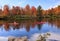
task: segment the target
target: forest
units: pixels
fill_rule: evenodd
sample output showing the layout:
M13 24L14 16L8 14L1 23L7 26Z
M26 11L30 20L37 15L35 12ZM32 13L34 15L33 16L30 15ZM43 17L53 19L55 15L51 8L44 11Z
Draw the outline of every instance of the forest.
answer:
M10 9L8 5L4 5L4 7L2 8L0 8L0 19L17 19L15 20L20 19L33 19L40 18L38 19L43 18L60 18L60 5L57 6L57 7L46 9L48 10L45 10L39 5L37 8L33 6L31 8L29 4L28 4L23 8L19 6L12 6L12 9L11 7Z

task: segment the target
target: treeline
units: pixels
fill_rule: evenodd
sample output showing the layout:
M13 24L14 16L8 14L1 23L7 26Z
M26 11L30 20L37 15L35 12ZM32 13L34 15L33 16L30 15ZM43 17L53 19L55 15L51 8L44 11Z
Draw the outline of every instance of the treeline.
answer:
M1 7L0 12L0 17L5 17L3 16L7 17L5 16L10 17L16 17L14 18L23 17L60 17L60 5L57 6L57 7L46 10L45 10L40 6L37 7L37 8L33 6L31 7L28 5L27 4L24 8L17 6L12 6L12 8L8 8L10 7L8 5L4 5L3 10Z

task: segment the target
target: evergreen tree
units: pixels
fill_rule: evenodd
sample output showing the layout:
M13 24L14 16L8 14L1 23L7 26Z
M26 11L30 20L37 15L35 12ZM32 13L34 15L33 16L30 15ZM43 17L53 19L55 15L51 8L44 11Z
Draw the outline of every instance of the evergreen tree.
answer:
M41 6L38 6L37 11L37 17L40 17L38 18L42 17L42 10Z

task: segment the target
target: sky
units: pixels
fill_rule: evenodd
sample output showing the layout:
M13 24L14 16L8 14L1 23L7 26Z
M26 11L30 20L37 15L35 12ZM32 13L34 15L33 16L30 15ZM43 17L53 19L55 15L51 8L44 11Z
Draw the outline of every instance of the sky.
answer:
M37 7L36 8L40 5L42 8L46 10L47 9L58 6L59 4L60 6L60 0L0 0L0 7L1 9L4 5L8 5L9 7L16 6L24 7L28 4L31 6L29 7L33 6Z

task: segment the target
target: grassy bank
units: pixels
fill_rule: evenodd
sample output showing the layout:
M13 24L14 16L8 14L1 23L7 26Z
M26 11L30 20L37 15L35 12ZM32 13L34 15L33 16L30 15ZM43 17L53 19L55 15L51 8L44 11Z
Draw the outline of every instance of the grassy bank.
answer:
M60 18L60 14L59 16L54 16L56 15L51 16L47 15L43 16L39 17L41 16L34 16L22 15L14 15L12 16L6 16L0 17L0 20L29 20L33 19L31 20L36 19L46 18L57 19L55 18Z

